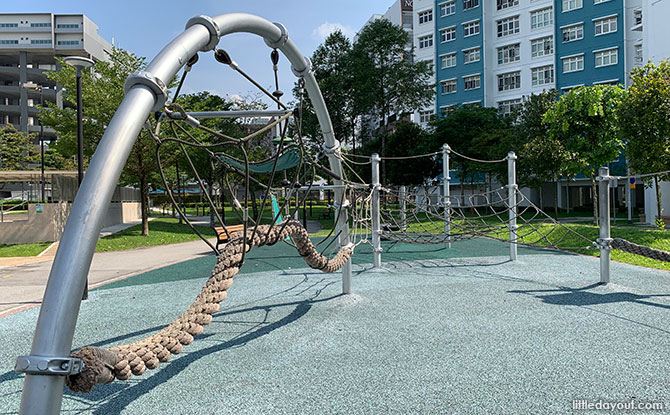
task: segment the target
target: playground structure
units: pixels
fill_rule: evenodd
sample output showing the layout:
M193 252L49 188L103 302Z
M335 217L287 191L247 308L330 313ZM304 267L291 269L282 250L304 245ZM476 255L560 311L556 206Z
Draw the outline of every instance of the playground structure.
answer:
M450 195L449 157L452 150L445 144L441 152L443 164L442 192L434 206L428 194L419 205L417 195L402 187L397 195L379 183L379 155L371 157L372 184L348 180L342 165L345 159L333 134L327 110L307 60L301 56L283 26L247 14L228 14L212 18L201 16L189 20L185 32L163 49L144 71L130 77L126 84L126 97L106 131L75 200L49 279L30 355L17 359L17 370L26 373L20 413L59 413L64 378L73 391L88 391L96 384L141 374L180 352L211 320L249 249L255 246L270 245L290 238L309 266L329 273L342 268L342 293L352 293L350 257L356 244L368 242L367 233L372 235L374 266L381 268L381 238L401 238L409 242L450 244L459 239L478 237L501 239L500 232L505 232L510 243L510 260L517 259L517 245L550 239L522 215L531 209L545 221L551 219L523 197L516 184L515 155L511 152L504 161L508 163L508 185L483 195L483 203L469 203L477 213L474 222ZM299 185L303 164L326 173L335 183L326 187L335 191L335 225L330 243L336 255L324 254L328 245L320 252L311 243L304 229L295 221L280 221L277 213L269 225L248 216L248 200L234 202L245 226L239 237L232 237L222 250L209 244L218 257L218 263L203 290L186 312L161 332L134 343L109 349L83 348L69 356L80 301L101 221L129 152L142 127L146 127L158 143L157 156L160 165L162 145L168 142L178 145L183 151L188 146L204 149L244 179L247 190L253 173L271 174L271 178L264 188L268 196L276 171L297 167L296 177L285 188L295 199L316 187ZM184 76L195 62L197 52L214 50L221 36L237 32L246 32L262 36L270 48L281 51L291 61L293 70L313 104L324 136L322 152L329 160L329 168L307 161L302 145L279 147L275 155L258 163L251 163L244 152L241 160L216 151L223 144L207 145L197 142L177 121L217 136L201 125L198 119L210 117L262 115L277 117L266 129L287 122L288 118L299 114L284 107L277 110L238 114L188 113L173 103L168 104L166 84L184 66ZM601 238L595 243L601 251L601 282L609 282L609 203L607 187L609 177L607 169L601 171ZM145 123L151 112L163 110L173 128L174 138L158 139L157 129ZM390 195L400 201L398 215L382 207L381 195ZM215 58L241 72L227 55L216 50ZM254 137L257 132L241 139L218 135L232 145L243 143ZM410 222L421 223L426 217L438 227L418 229ZM186 219L175 200L174 208ZM550 221L555 228L561 228L560 222ZM407 209L408 204L418 208Z

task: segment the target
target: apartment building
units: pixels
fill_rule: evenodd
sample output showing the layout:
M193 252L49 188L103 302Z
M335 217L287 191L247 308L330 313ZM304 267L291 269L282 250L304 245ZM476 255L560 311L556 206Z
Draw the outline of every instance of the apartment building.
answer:
M416 61L428 61L433 69L434 74L431 79L431 84L435 84L435 24L436 16L434 0L413 0L413 35L414 57ZM412 120L425 128L427 127L429 122L435 114L435 99L431 103L425 107L416 110L412 116Z
M97 34L98 26L82 14L62 14L40 13L10 14L0 14L0 126L13 125L20 131L36 133L40 131L36 105L48 101L62 105L61 92L60 87L46 78L45 71L57 69L56 57L75 55L98 60L105 60L112 46ZM45 128L42 132L45 140L55 139L54 131Z
M436 83L437 87L436 112L442 114L458 106L472 104L498 108L505 114L520 106L526 96L556 87L564 92L581 85L610 84L624 84L628 82L626 74L634 67L643 63L643 42L641 34L643 3L656 4L663 0L589 0L438 0L434 2Z

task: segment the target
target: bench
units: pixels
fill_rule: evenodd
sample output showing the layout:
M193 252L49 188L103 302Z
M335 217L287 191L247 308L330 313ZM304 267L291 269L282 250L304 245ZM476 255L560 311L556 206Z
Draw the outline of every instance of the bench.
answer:
M228 236L224 230L224 228L220 226L217 226L213 228L217 236L217 241L216 246L217 250L220 244L228 242ZM231 237L234 237L238 232L242 232L244 229L244 225L232 225L226 226L226 228Z

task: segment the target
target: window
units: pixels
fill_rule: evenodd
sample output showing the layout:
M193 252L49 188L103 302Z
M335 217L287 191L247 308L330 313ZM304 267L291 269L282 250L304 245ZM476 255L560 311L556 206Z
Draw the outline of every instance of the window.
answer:
M34 28L45 27L51 27L51 23L31 23L31 25L30 26Z
M501 10L515 6L519 5L519 0L497 0L497 10Z
M642 10L635 10L633 11L634 25L640 25L643 23L643 19Z
M419 112L419 120L421 124L426 124L432 120L434 113L432 110L425 110Z
M464 90L468 90L479 89L481 85L481 76L482 75L479 74L475 75L467 76L463 77L464 83Z
M449 94L456 93L457 89L457 80L455 79L449 79L451 80L446 80L441 82L441 92L444 96L444 94Z
M52 43L51 39L33 39L32 41L31 39L31 44L50 44Z
M474 8L479 6L479 0L463 0L463 9L466 10Z
M617 30L617 16L611 16L604 18L594 20L594 32L595 36L601 35L609 33L616 32Z
M498 109L500 114L503 115L509 114L521 108L522 106L522 101L521 97L516 99L508 100L498 102Z
M418 20L419 24L430 23L433 19L433 11L432 9L430 10L424 11L418 13Z
M498 75L498 91L503 91L517 89L521 88L520 75L520 71L512 72Z
M450 15L455 14L455 0L451 0L444 3L440 4L440 16L443 17Z
M638 63L642 63L643 61L643 49L641 44L637 44L634 46L635 50L634 49L635 56L635 62Z
M548 37L540 38L539 39L531 40L531 54L532 58L536 58L553 54L553 36Z
M418 38L419 42L419 46L418 44L419 49L427 48L432 46L433 44L433 35L431 34L426 36L420 37Z
M531 70L532 86L537 86L549 84L554 82L554 69L553 65L549 65L536 68L532 68Z
M480 61L481 55L480 51L480 47L478 47L469 49L463 51L464 57L464 63L466 64L475 62Z
M562 37L564 43L578 40L583 39L584 35L583 30L583 24L574 25L562 28Z
M551 7L531 12L531 29L536 29L552 25L553 23L553 11Z
M440 114L443 116L445 116L452 112L457 108L457 104L452 104L454 105L442 106L440 108Z
M79 28L79 24L57 24L57 28L66 29L72 29Z
M455 26L454 26L444 29L440 30L440 38L442 43L449 41L452 41L456 39L456 35Z
M471 22L463 23L464 37L475 35L480 33L480 23L478 19L477 21Z
M16 23L0 23L0 27L18 27L18 24Z
M441 56L441 68L443 69L452 67L456 66L456 54L455 52L445 55Z
M580 71L584 69L584 55L578 55L576 56L567 57L561 59L563 66L563 73L566 73Z
M4 40L0 40L0 44L17 44L20 42L17 40L8 40L2 39Z
M69 40L64 41L57 41L57 45L79 45L79 41L77 40Z
M513 16L513 17L502 19L497 21L497 37L502 37L514 34L519 32L519 16Z
M583 5L583 0L562 0L562 11L565 12L576 9L581 8Z
M497 49L498 55L498 64L503 64L518 61L520 60L520 44L512 44L514 45L509 45L501 47Z
M615 65L618 63L618 49L616 48L600 51L595 51L595 68L606 66Z

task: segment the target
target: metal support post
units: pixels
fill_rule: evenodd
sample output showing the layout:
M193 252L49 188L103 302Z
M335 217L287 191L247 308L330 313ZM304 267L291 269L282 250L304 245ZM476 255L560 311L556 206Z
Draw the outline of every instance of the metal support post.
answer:
M381 254L382 250L381 245L380 207L380 165L381 157L375 152L371 157L373 194L372 195L372 228L373 250L373 258L374 268L381 268Z
M611 179L609 175L609 167L601 167L599 170L599 214L600 236L597 242L600 250L600 283L608 283L610 280L610 245L612 240L610 237L610 216L609 183Z
M517 157L514 152L509 152L507 157L508 165L508 200L509 230L510 252L510 260L515 261L517 258L517 246L516 242L517 238L516 229L517 231L517 200L516 193L517 189L516 178L516 161Z
M399 194L400 202L400 209L401 207L400 213L401 229L404 233L407 229L406 208L407 202L407 190L406 186L401 186Z
M442 147L443 178L442 183L442 197L444 209L444 233L448 236L447 243L447 248L451 248L451 237L450 233L451 229L451 209L450 188L449 157L450 147L445 143Z

